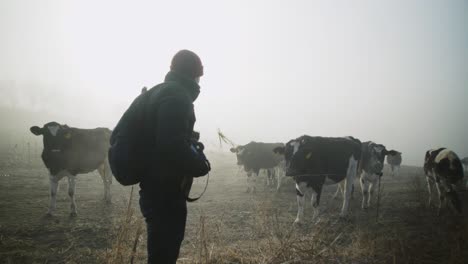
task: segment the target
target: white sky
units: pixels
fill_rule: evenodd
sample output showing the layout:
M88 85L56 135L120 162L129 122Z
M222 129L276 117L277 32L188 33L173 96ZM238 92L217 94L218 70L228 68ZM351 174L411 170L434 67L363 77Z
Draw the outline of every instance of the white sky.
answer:
M179 49L191 49L199 54L205 66L205 75L201 80L202 92L196 103L198 121L196 127L202 134L202 140L214 145L217 127L238 144L247 143L251 140L268 142L285 141L302 135L339 136L353 135L363 141L372 140L403 152L404 163L420 165L425 151L429 148L443 146L451 148L462 156L468 156L468 109L466 105L468 94L468 1L270 1L47 1L1 0L0 5L0 93L0 104L13 104L36 111L46 111L63 119L56 121L78 127L115 126L118 119L143 86L151 87L162 81L169 68L170 59ZM47 115L41 122L50 121Z

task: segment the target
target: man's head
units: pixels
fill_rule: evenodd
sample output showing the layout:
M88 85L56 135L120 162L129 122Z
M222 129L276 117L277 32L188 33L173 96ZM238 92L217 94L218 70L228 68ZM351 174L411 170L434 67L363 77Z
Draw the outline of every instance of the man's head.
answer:
M182 75L188 78L192 79L198 83L200 77L203 76L203 66L201 61L197 54L191 51L187 50L181 50L175 54L172 60L170 68L172 71Z

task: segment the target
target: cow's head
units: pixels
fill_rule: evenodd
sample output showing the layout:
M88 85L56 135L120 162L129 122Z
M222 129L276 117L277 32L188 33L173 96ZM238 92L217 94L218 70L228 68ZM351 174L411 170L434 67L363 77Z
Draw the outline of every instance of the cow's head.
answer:
M49 153L56 153L56 154L60 153L68 147L70 146L71 142L71 138L72 136L70 128L66 125L61 125L56 122L49 122L41 128L37 126L33 126L29 129L33 134L38 136L42 134L43 138L44 152Z
M402 159L402 153L398 151L397 150L395 154L390 154L390 152L387 156L387 163L391 165L401 165Z
M376 174L382 176L382 172L384 164L384 160L386 155L396 155L398 152L394 150L387 151L384 145L373 143L375 142L369 142L367 145L363 145L365 149L363 150L364 154L364 158L363 161L365 165L364 169L368 172Z
M249 153L246 150L244 146L238 146L230 149L231 152L236 154L237 160L237 165L244 165L244 162L246 157Z
M284 146L280 146L273 149L273 152L280 155L284 155L285 164L286 172L286 176L296 176L305 173L305 159L307 159L307 153L304 153L304 148L302 147L306 144L306 139L302 137L297 139L291 140Z
M426 151L424 160L424 164L423 168L426 175L428 175L431 169L430 167L431 167L430 161L431 155L431 151L433 150L430 150Z

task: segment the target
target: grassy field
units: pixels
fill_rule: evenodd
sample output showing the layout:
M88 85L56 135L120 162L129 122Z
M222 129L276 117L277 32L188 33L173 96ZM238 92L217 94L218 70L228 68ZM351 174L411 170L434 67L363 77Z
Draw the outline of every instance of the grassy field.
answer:
M278 193L264 186L264 175L257 181L258 191L254 194L247 194L245 176L235 164L235 157L229 153L210 154L213 167L207 192L202 199L189 205L189 214L186 235L181 251L179 263L468 263L468 201L466 193L461 193L464 203L464 215L455 215L447 210L438 217L436 207L427 208L427 194L422 169L415 167L402 167L400 177L392 178L386 170L382 183L380 212L377 219L375 202L366 212L360 209L361 194L358 185L352 201L350 216L340 220L338 216L342 201L331 199L336 186L326 186L321 202L322 213L315 222L310 219L312 213L309 203L306 209L306 223L301 226L292 226L297 210L294 183L286 179L283 190ZM145 231L137 203L137 188L129 204L131 188L119 186L115 181L112 187L113 201L109 206L103 200L103 185L97 173L78 176L76 196L78 217L69 218L69 202L66 179L60 182L56 215L52 217L45 217L49 197L47 172L38 161L30 163L3 163L0 168L0 263L129 263L135 245L134 263L145 263ZM198 195L206 182L204 178L195 181L192 196Z

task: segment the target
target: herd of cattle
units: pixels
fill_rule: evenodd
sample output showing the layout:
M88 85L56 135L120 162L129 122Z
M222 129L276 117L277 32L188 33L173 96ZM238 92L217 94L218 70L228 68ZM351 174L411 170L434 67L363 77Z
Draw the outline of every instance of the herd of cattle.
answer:
M337 195L342 192L343 204L340 215L345 216L348 212L349 205L355 178L359 177L362 195L362 209L369 208L373 195L382 175L385 157L393 175L398 175L402 159L400 151L387 150L385 146L370 141L364 142L352 137L333 138L329 137L313 137L305 135L285 143L267 143L251 142L246 145L231 148L231 152L236 153L238 165L243 167L247 174L248 192L255 192L255 180L262 169L267 175L267 185L272 185L276 182L276 187L279 191L284 176L292 177L295 181L298 207L298 211L295 223L303 222L305 197L306 193L311 193L311 200L315 218L318 214L318 208L323 186L330 184L338 184ZM111 201L110 188L112 177L107 158L111 132L108 128L85 129L72 128L52 121L42 127L34 126L29 129L35 135L42 135L44 148L42 154L42 159L50 174L50 203L48 214L52 215L56 207L56 199L58 183L61 178L68 177L69 187L68 192L71 199L71 214L76 216L75 189L75 175L97 170L103 179L105 200ZM451 150L441 148L427 151L424 160L424 166L429 194L429 203L431 203L432 189L435 184L439 197L439 213L443 203L461 212L461 202L457 194L464 176L463 164L468 166L468 157L462 160Z

